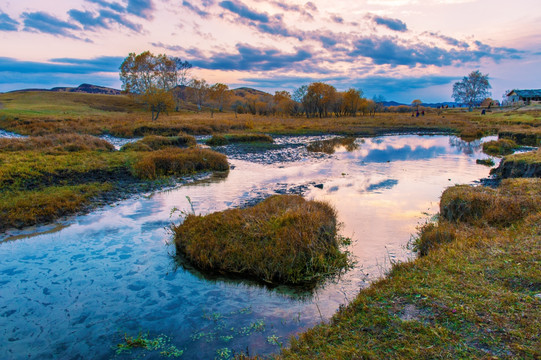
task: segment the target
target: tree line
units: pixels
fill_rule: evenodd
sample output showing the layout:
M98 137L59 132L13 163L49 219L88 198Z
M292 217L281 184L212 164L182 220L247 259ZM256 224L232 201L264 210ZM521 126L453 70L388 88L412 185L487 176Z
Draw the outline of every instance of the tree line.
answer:
M332 85L322 82L315 82L301 86L290 93L286 91L276 91L274 95L255 90L243 89L232 90L224 83L209 84L203 79L188 77L192 66L189 62L163 54L155 55L148 51L139 54L131 53L125 58L120 67L120 76L123 90L147 106L151 112L153 121L157 119L161 113L179 109L190 103L196 105L198 112L207 107L213 116L214 112L230 110L236 113L248 113L257 115L305 116L309 118L317 117L371 115L384 109L382 96L366 99L362 90L351 88L345 91L339 91ZM488 74L482 74L478 71L474 71L453 86L453 97L471 108L479 104L490 95L489 90ZM421 100L417 99L412 102L411 107L401 106L395 110L402 113L415 108L418 116Z
M152 114L152 119L156 120L161 113L178 109L187 102L194 104L199 111L207 107L211 112L231 110L236 113L246 113L262 115L279 115L316 117L370 115L382 107L378 101L364 98L362 90L351 88L346 91L339 91L333 86L320 81L299 87L292 93L285 91L276 91L274 95L246 89L235 92L224 83L209 84L203 79L189 78L191 64L176 57L171 57L164 54L155 55L147 51L140 54L131 53L125 58L120 67L120 76L123 90L147 106Z

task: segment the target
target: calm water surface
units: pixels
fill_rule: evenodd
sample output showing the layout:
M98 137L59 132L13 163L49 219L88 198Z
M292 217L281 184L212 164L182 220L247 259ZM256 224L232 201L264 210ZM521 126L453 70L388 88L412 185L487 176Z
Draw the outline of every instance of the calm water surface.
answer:
M279 350L279 343L287 344L290 336L332 316L339 306L353 299L360 289L373 280L384 275L393 261L402 261L412 256L406 246L417 225L437 211L440 193L448 186L458 183L471 183L488 175L489 168L475 164L475 159L487 157L479 153L479 143L465 143L454 137L404 135L357 140L359 148L351 153L342 148L332 155L308 154L303 145L309 138L281 138L275 146L249 154L225 148L233 168L227 176L217 176L147 197L131 199L71 220L66 224L41 235L10 237L14 233L0 234L0 297L0 359L59 359L160 358L160 352L174 347L183 351L182 359L202 359L227 358L235 352L247 351L251 354L268 354ZM255 199L293 189L302 190L305 197L330 202L337 210L343 234L354 239L349 249L356 256L357 266L337 281L331 281L312 292L304 292L284 287L269 289L254 283L207 276L179 265L173 260L174 247L168 244L172 237L165 227L172 221L179 222L178 214L170 217L172 207L189 210L188 195L197 213L208 213L242 205ZM135 336L140 333L163 341L158 350L116 354L115 344L121 343L124 334Z

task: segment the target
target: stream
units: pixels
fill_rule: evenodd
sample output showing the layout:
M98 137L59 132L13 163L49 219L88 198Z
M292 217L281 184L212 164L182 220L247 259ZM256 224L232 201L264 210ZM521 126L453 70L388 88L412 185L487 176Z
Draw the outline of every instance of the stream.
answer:
M279 137L275 144L266 146L230 145L217 149L227 154L232 168L228 174L210 175L174 189L136 197L51 225L0 234L0 359L131 359L135 358L156 359L177 356L182 359L226 359L242 351L251 355L268 355L287 345L290 337L331 317L341 305L353 300L360 289L386 274L392 263L414 257L407 245L417 226L438 212L439 198L445 188L452 185L473 183L489 175L489 168L475 163L476 159L487 157L480 152L481 141L468 143L449 135L396 135L356 140L357 148L351 152L340 146L334 154L308 153L305 143L322 137ZM332 279L310 291L281 286L272 289L253 282L202 274L175 259L168 224L181 222L180 212L171 213L174 208L203 214L248 205L275 193L300 193L306 198L327 201L335 207L342 226L341 234L353 240L348 249L356 257L356 267L337 279ZM136 337L140 335L154 340L152 350L119 351L117 344L125 343L125 336Z

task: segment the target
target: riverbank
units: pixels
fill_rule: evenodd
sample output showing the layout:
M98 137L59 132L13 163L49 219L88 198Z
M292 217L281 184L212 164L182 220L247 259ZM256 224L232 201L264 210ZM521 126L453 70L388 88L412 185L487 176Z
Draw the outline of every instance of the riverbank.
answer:
M160 146L154 151L115 151L112 145L105 141L89 135L62 134L35 137L0 139L0 163L2 167L0 174L0 232L12 228L21 228L38 224L48 223L64 216L87 212L95 208L141 193L153 191L175 185L179 177L207 171L227 171L228 164L225 156L208 149L171 147L164 151ZM170 145L168 141L164 141L166 147ZM191 146L196 140L192 138ZM144 144L145 138L139 141Z
M282 359L317 359L392 358L408 359L429 358L514 358L535 359L541 356L540 328L541 322L541 178L523 179L505 179L498 189L456 186L448 189L442 197L439 220L421 228L417 238L412 244L424 255L412 261L394 264L388 275L360 292L356 299L338 311L328 323L321 324L299 335L277 358ZM526 155L514 155L519 158L540 160L539 151Z

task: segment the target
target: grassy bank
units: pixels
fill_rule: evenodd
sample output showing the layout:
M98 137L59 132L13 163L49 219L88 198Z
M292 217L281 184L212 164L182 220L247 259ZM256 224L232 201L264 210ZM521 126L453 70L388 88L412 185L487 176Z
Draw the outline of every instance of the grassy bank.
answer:
M239 274L269 283L282 284L311 284L324 277L335 274L349 266L347 254L339 251L345 240L338 236L335 211L327 204L314 201L307 201L297 195L281 195L271 197L252 207L241 209L233 209L202 216L191 214L187 216L182 224L173 227L177 252L199 268L221 273Z
M202 171L223 171L229 169L226 157L210 150L193 148L183 149L177 147L156 151L114 151L112 145L103 140L88 135L66 134L18 139L0 139L0 232L14 226L18 228L51 221L62 216L72 214L87 208L97 200L101 203L114 201L133 191L148 191L161 186L164 182L156 181L163 177L187 175ZM172 139L165 139L168 145L171 141L176 144L195 143L193 139L177 137ZM155 138L153 144L160 143Z
M342 309L326 324L322 324L303 333L277 357L281 359L320 359L385 358L408 359L431 358L510 358L535 359L541 356L540 330L541 326L541 262L541 179L510 179L504 181L499 189L475 188L459 186L451 188L444 193L441 204L441 216L438 223L424 226L415 245L424 255L414 261L394 265L387 277L362 290L354 301ZM512 211L507 210L514 203Z

